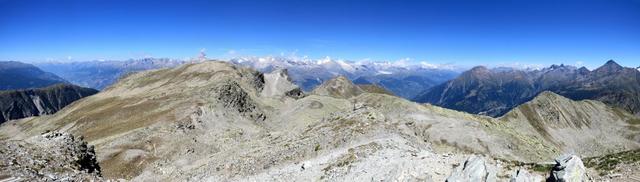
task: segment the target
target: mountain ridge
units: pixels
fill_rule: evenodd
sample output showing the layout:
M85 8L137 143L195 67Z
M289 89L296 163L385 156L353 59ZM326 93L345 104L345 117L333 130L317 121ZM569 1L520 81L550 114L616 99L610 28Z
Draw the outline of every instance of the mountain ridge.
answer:
M52 114L58 111L77 100L94 94L99 91L68 84L57 84L46 87L35 89L12 90L8 91L0 91L0 112L2 113L2 117L0 117L0 123L11 120L40 115Z
M68 83L67 81L52 73L44 71L33 65L25 63L14 61L0 61L0 90L5 90L28 89L39 88L61 83Z
M565 65L553 65L544 69L531 71L513 70L502 71L477 67L461 74L459 77L425 91L419 96L413 99L414 101L430 103L448 108L479 114L489 115L494 117L503 115L510 109L520 104L530 100L536 95L544 91L551 91L575 100L589 99L600 100L610 105L624 109L635 114L640 114L640 79L640 71L630 68L625 68L611 60L597 69L590 71L583 67L579 68Z

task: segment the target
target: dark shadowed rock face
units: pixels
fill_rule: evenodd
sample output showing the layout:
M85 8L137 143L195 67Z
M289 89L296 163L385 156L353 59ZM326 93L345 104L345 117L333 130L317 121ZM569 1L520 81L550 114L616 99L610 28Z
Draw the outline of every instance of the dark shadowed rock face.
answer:
M4 180L33 181L102 181L100 167L97 161L93 146L89 146L81 137L75 137L69 133L50 132L24 140L18 140L0 141L0 175L0 181Z
M60 110L64 107L79 99L92 95L98 92L97 90L66 84L60 84L54 85L45 88L25 90L5 91L0 91L0 113L1 111L0 123L10 120L23 118L33 116L52 114Z
M46 72L32 65L19 62L11 61L0 61L0 90L13 90L20 89L39 88L49 86L55 84L62 83L66 83L66 81L52 73Z
M528 101L543 91L551 91L568 98L575 100L589 99L601 101L609 105L623 109L635 114L640 114L640 71L632 68L624 68L613 61L609 61L598 69L591 71L583 67L579 68L563 65L556 65L540 70L531 71L495 69L489 69L482 67L477 67L463 73L457 78L434 87L418 95L413 101L431 104L466 112L491 116L501 116L518 105Z

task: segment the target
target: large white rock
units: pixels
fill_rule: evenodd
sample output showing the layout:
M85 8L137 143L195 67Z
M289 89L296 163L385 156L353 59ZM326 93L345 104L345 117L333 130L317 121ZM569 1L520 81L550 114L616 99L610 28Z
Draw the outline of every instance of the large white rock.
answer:
M296 91L300 93L294 93L293 97L299 97L302 92L291 80L286 69L279 69L281 70L276 70L270 73L264 74L264 80L265 82L264 87L260 94L265 97L271 97L284 96L289 95Z
M529 173L527 170L523 169L519 169L513 173L511 177L510 182L539 182L543 181L543 177L539 175Z
M496 182L496 174L497 170L496 167L488 163L484 157L480 156L472 155L466 161L462 162L459 166L455 168L451 174L446 180L448 182L460 182L464 181L485 182Z
M586 171L583 163L579 157L575 155L564 155L555 159L556 164L553 168L551 172L550 181L569 182L580 182L586 180Z

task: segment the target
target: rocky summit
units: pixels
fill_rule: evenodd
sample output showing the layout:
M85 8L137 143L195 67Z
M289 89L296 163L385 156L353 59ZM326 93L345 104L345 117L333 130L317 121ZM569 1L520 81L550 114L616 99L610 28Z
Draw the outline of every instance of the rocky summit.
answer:
M553 170L557 179L570 179L560 171L575 166L570 160L577 158L596 158L613 153L639 149L638 130L640 124L637 117L623 109L613 108L599 101L588 100L575 101L550 92L544 92L500 118L494 118L466 113L426 104L415 103L399 97L355 85L344 77L337 77L324 83L310 93L301 92L288 78L287 71L281 70L265 73L219 61L208 61L201 63L183 65L179 67L145 71L128 75L101 92L77 101L54 114L9 121L0 126L0 140L26 143L48 131L63 132L82 137L94 150L101 178L137 181L443 181L536 181L541 176L548 177ZM554 159L568 153L574 153L572 159L561 161L560 167L554 167ZM587 167L584 180L608 174L593 173ZM20 155L39 156L38 152L24 152Z
M102 181L100 167L97 162L93 146L88 145L81 137L75 137L69 133L48 132L20 141L0 141L0 181Z

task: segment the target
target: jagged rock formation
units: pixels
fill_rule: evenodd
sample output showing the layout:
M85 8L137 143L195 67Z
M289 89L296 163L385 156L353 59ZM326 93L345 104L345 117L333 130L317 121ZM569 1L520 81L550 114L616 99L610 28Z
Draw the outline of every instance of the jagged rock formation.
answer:
M555 159L556 163L552 170L548 179L548 181L557 182L587 181L586 174L586 170L582 161L578 156L572 155L564 155Z
M59 77L52 73L46 72L32 65L24 63L13 61L0 61L0 90L7 90L28 89L45 87L56 84L64 83L68 82L63 79Z
M362 89L354 84L347 78L343 76L339 76L325 82L313 90L312 93L313 94L325 96L329 96L337 98L349 98L354 97L365 92Z
M83 136L95 147L102 174L107 178L121 178L142 181L166 180L171 181L239 181L326 180L330 181L397 180L444 181L452 171L451 165L465 160L471 153L507 161L534 162L547 161L568 147L558 146L541 137L537 129L530 127L516 127L519 122L527 123L526 116L516 115L510 119L497 119L411 102L395 96L362 91L352 92L355 86L345 79L339 78L323 86L322 95L312 93L301 98L282 96L287 89L273 89L271 94L262 94L270 85L268 77L252 69L238 67L224 62L205 62L197 64L187 64L177 68L147 71L129 75L104 91L76 102L56 114L11 121L0 125L0 139L25 139L47 130L61 130ZM622 131L605 136L602 140L612 142L604 147L615 145L636 147L631 139L619 140L624 133L633 134L630 128L617 128ZM618 119L603 123L617 127L619 123L626 123L631 114L622 112ZM512 171L499 170L496 175L499 180L507 180ZM601 103L594 106L607 116L614 111ZM565 140L577 140L581 135L567 135ZM579 148L576 152L581 155L587 149ZM610 151L617 151L623 148L609 147ZM575 128L566 128L568 134ZM595 147L579 145L577 147Z
M89 146L82 139L82 137L77 138L67 133L49 132L41 135L35 136L24 141L0 141L0 173L0 180L37 181L102 181L100 174L100 167L97 162L93 146Z
M10 120L55 113L73 102L80 99L94 94L98 92L97 90L65 84L58 84L43 88L27 90L5 91L0 91L0 113L1 111L0 123Z
M610 60L604 65L592 71L583 67L579 68L563 65L556 65L540 70L528 71L509 69L490 69L480 66L463 73L458 77L452 80L434 87L413 98L418 102L424 102L456 110L496 117L504 114L514 107L530 100L541 92L546 91L551 91L574 100L588 99L601 101L611 106L623 109L634 114L640 114L640 71L632 68L625 68Z
M479 182L495 182L497 179L496 175L497 171L496 166L492 165L493 164L488 163L484 157L480 156L472 155L465 161L461 163L456 167L452 173L446 180L448 182L476 181Z

